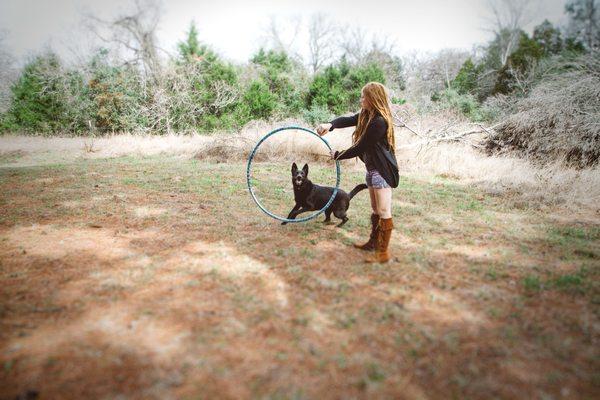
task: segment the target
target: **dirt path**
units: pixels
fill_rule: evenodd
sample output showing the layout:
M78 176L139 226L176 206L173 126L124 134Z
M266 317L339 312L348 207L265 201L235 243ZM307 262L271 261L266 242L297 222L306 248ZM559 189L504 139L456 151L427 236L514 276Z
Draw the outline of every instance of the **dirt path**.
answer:
M281 226L258 211L246 191L243 164L215 164L175 158L153 157L84 161L70 165L1 169L0 179L0 399L29 395L41 398L403 398L591 398L599 396L599 308L600 226L583 217L569 218L505 197L490 197L441 177L420 181L404 178L394 194L395 230L391 241L395 259L388 265L364 265L361 253L349 244L366 236L368 229L368 196L363 192L353 200L348 224L341 229L315 222ZM347 188L362 180L362 173L347 173L341 186Z

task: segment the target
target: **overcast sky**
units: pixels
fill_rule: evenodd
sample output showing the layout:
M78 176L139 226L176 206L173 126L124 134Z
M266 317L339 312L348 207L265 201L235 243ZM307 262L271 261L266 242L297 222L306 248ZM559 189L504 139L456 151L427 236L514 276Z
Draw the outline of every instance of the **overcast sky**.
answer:
M398 55L412 50L433 51L443 48L458 48L471 49L473 45L487 41L491 35L485 29L485 16L489 15L485 0L370 0L363 1L347 0L261 0L257 1L225 0L171 0L163 2L163 16L158 34L159 44L166 49L173 51L178 40L183 38L191 20L196 21L200 34L200 39L211 46L226 58L241 62L247 61L253 52L261 45L265 30L271 16L276 16L283 22L294 16L307 19L315 12L325 13L339 23L360 26L369 31L387 37L395 42ZM117 15L124 9L125 0L0 0L0 29L5 32L4 45L21 61L28 56L49 46L66 58L89 45L92 36L86 35L81 25L82 13L89 12L107 18ZM565 0L537 0L536 14L529 28L547 18L556 24L564 21L563 13Z

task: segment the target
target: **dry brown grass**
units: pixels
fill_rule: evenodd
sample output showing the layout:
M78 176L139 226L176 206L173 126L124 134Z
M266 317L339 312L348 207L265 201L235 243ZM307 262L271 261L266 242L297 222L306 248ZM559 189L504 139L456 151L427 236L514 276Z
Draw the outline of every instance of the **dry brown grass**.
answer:
M402 175L423 177L440 175L453 178L458 182L478 186L493 194L510 193L528 202L563 206L573 211L583 207L597 213L600 209L600 166L586 169L569 168L557 162L543 166L515 156L489 156L469 145L461 143L439 143L433 146L423 147L418 145L423 139L402 128L396 128L397 142L397 155ZM20 136L0 136L0 160L11 166L21 166L71 162L83 159L108 158L129 155L174 155L186 158L193 157L217 162L238 161L246 160L252 148L267 132L282 126L302 126L301 121L287 120L275 124L258 121L248 124L239 134L199 135L174 135L156 136L123 134L92 139L78 138L51 138ZM300 131L289 131L285 134L275 135L263 143L256 157L258 161L293 161L294 155L301 155L305 159L327 162L327 149L320 141ZM432 134L451 125L458 131L468 130L468 123L449 112L432 116L420 116L407 108L402 111L402 117L415 130L424 134ZM351 146L352 128L331 131L326 138L335 150ZM365 167L358 160L343 161L343 169L360 170Z
M567 168L558 162L544 166L540 166L514 156L487 156L467 145L453 144L440 144L417 155L418 149L405 150L398 153L405 173L414 176L441 175L483 188L489 193L494 194L512 193L534 204L540 203L544 204L559 205L571 210L577 210L583 207L597 214L600 209L600 167L585 169Z

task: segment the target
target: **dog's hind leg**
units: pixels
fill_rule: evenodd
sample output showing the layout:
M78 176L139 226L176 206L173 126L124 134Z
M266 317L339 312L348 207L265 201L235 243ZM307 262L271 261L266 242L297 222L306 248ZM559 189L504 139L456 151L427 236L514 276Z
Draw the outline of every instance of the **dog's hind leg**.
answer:
M337 227L341 227L349 220L345 215L342 219L342 222L337 225Z
M347 216L346 215L346 211L342 209L338 209L338 210L333 211L334 216L337 218L342 220L343 221L336 226L338 227L342 227L348 220Z
M332 211L331 208L327 208L329 209L325 210L325 221L324 219L323 223L327 223L326 224L331 222L331 215Z

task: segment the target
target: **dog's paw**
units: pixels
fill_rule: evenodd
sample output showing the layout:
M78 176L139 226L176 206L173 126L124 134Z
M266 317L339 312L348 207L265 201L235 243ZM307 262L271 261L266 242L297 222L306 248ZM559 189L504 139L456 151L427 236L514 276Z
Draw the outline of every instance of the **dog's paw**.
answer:
M289 222L285 221L284 221L280 224L283 225L285 225Z

